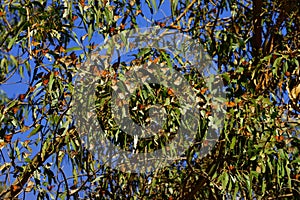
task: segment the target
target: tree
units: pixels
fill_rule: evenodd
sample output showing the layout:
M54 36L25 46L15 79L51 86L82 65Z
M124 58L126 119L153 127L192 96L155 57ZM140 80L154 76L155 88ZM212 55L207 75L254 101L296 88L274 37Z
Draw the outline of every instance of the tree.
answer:
M34 195L38 198L85 199L200 199L241 198L260 199L295 198L300 195L299 119L299 80L300 2L293 0L258 1L258 0L237 2L228 0L212 1L135 1L46 1L45 0L1 1L0 12L0 60L1 105L0 109L1 133L1 199L9 199ZM205 158L197 158L197 150L205 145L201 135L197 138L197 142L187 149L181 159L176 160L169 166L147 173L127 173L123 169L116 170L100 162L85 145L72 117L71 108L74 95L74 80L81 64L86 63L90 54L100 45L99 41L117 34L123 31L145 26L154 26L179 31L190 36L199 42L216 65L226 90L226 114L218 142ZM96 103L98 107L97 113L103 127L113 119L109 109L110 84L106 84L98 88L99 94ZM142 50L137 53L139 59L131 60L140 64L149 62L160 63L173 60L160 52ZM196 84L192 85L198 96L205 96L207 89L196 72L192 70L182 71L187 80ZM124 134L117 139L112 125L107 127L110 137L116 140L116 144L126 149L131 149L135 139L126 139ZM168 113L178 112L176 99L168 88L152 85L152 90L161 92L163 100L171 99L175 101ZM132 106L152 103L157 97L152 94L146 102L137 95L132 99ZM142 115L132 112L137 123L144 123L150 113ZM118 62L111 68L127 70L128 63ZM104 80L111 81L106 71L96 71ZM7 89L12 82L18 94L17 98ZM203 120L203 130L209 121L209 107ZM153 148L147 141L143 141L138 148ZM175 113L169 126L177 127ZM146 92L150 94L149 88L140 88L140 93ZM173 137L166 137L161 143L167 143ZM173 67L180 62L174 58ZM137 109L147 112L142 106Z

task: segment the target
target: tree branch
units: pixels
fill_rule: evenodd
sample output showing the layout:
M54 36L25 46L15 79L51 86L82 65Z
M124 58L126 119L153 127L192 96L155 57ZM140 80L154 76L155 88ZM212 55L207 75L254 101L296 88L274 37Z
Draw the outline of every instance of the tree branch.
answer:
M66 139L67 137L72 138L76 138L77 134L75 128L70 128L67 132L66 134L56 138L48 145L46 150L45 151L45 155L42 155L39 151L39 153L35 155L30 164L27 165L21 175L15 180L11 186L0 194L0 199L12 199L18 196L22 191L25 185L34 172L34 171L38 169L38 167L42 166L45 161L52 155L57 151L67 144L67 140Z
M252 45L253 57L260 58L260 53L262 45L262 37L263 29L261 24L262 22L262 18L261 14L262 12L262 8L263 4L261 0L253 0L253 21L254 27L252 41Z

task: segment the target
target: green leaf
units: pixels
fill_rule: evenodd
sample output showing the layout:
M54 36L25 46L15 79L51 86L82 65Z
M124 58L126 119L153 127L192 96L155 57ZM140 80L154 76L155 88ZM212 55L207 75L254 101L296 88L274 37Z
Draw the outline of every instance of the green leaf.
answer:
M276 58L275 62L274 60L272 71L273 75L277 76L277 72L280 65L283 57L280 57Z
M30 163L31 161L32 160L28 157L27 157L23 160L27 163Z
M29 138L34 135L35 135L41 130L43 126L39 124L37 125L36 126L32 131L27 137Z
M18 102L17 100L12 100L14 101L9 102L8 106L5 108L4 113L5 113L11 108L15 106Z
M255 155L249 159L252 161L256 160L256 155Z
M229 176L228 173L225 172L223 175L222 182L222 186L223 190L225 190L227 186L229 180Z
M90 182L93 183L97 182L104 178L104 175L99 175L101 176L97 176L97 178Z
M78 46L74 46L76 47L67 48L65 51L65 53L76 51L78 51L82 50L82 48Z
M238 67L236 71L238 73L240 73L244 71L244 67Z
M19 64L16 58L12 55L10 55L10 58L15 66L18 67Z
M293 58L294 63L295 63L297 68L299 68L299 61L297 59Z
M233 149L234 149L236 141L236 137L235 135L232 139L230 146L231 151Z
M156 0L151 0L151 2L155 10L156 13L157 11L157 9Z
M54 75L55 74L51 73L49 79L48 88L49 86L49 91L52 92L52 88L54 80ZM57 99L56 98L56 100L57 100Z
M19 147L15 144L14 147L14 149L16 153L18 159L21 160L21 156Z
M235 186L233 195L233 199L236 199L237 194L239 190L239 184L237 180L235 183Z
M171 1L171 6L172 14L175 15L175 11L177 10L178 0L175 0Z
M7 47L9 49L13 48L12 47L15 43L18 37L18 35L14 36L16 37L11 38Z
M88 39L90 42L93 36L94 31L93 26L93 24L90 24L88 27Z

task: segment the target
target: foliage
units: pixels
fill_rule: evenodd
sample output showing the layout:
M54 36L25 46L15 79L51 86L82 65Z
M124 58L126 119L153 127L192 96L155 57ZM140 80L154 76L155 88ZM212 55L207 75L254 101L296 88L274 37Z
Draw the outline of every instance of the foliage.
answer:
M0 133L1 163L0 169L1 199L34 195L40 199L82 199L86 198L97 199L221 199L239 197L253 199L295 198L300 195L299 115L300 77L299 59L300 35L300 2L296 0L272 1L249 0L237 1L226 0L158 1L151 0L111 1L84 0L60 1L0 0L0 72L1 96L0 115L1 129ZM71 104L74 93L74 81L77 71L102 40L122 31L145 26L159 26L163 28L176 29L198 40L213 59L222 77L227 93L226 102L227 110L219 140L210 154L200 160L195 154L201 146L197 142L187 150L185 154L170 166L145 174L130 174L123 170L112 169L100 162L85 146L74 124L71 111ZM170 98L174 100L167 113L173 113L168 126L176 129L176 117L180 116L177 111L176 99L168 89L153 85L151 91L141 87L132 100L132 108L136 107L144 111L143 115L132 113L137 122L144 124L148 116L146 105ZM99 106L97 112L104 125L113 119L108 110L109 100L109 87L97 88L103 91L96 102ZM137 59L129 61L141 63L171 61L169 57L154 52L150 53L140 51ZM185 70L185 77L191 82L198 96L205 95L206 87L193 71ZM116 143L129 149L133 139L126 140L122 135ZM105 71L95 71L103 78L111 81ZM112 138L116 137L113 127L106 126ZM14 86L16 97L7 89L10 85ZM120 63L119 69L130 65ZM147 143L141 143L139 148L143 149ZM209 116L209 108L206 117L203 129ZM172 138L161 139L163 144ZM141 93L149 96L143 97Z

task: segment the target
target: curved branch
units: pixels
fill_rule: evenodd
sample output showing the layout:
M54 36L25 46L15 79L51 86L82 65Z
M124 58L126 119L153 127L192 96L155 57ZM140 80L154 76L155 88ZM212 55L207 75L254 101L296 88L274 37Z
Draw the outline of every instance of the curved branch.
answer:
M0 194L0 199L12 199L18 196L22 191L31 176L33 175L34 171L38 169L38 167L42 166L45 161L58 150L60 149L67 144L67 142L66 138L71 138L69 139L75 138L77 137L77 133L75 129L76 128L70 128L65 135L61 135L61 136L54 139L47 147L44 156L40 151L39 153L35 155L30 164L27 165L24 170L22 174L15 180L11 186Z

